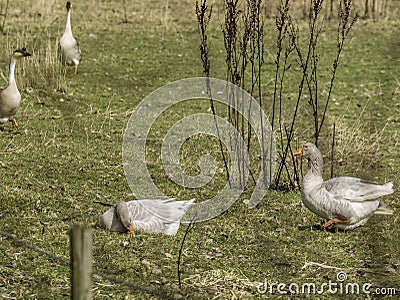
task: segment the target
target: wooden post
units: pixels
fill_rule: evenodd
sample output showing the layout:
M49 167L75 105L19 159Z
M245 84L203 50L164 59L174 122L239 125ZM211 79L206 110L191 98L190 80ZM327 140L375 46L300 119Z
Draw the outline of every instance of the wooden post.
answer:
M364 15L367 19L369 16L369 0L365 0L365 11Z
M82 227L78 225L74 225L71 230L70 235L70 246L71 268L71 299L76 300L87 300L91 299L91 271L92 249L92 233L90 229Z

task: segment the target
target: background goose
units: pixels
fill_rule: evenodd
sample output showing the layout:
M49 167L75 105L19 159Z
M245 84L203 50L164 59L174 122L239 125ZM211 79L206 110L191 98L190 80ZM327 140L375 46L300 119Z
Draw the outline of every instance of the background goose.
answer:
M341 229L351 229L365 224L372 214L390 214L394 213L379 199L379 197L393 193L393 183L391 182L381 185L363 181L362 179L350 177L337 177L323 182L322 174L323 170L323 159L321 153L313 143L306 143L294 152L295 157L302 155L308 159L308 171L303 179L302 188L302 200L306 207L316 214L328 220L324 225L325 228L335 227Z
M67 16L66 27L64 32L60 40L59 45L59 54L61 62L66 66L66 65L75 67L74 74L77 74L77 69L79 64L81 60L81 51L78 43L73 36L71 26L71 2L68 1L66 4L67 12Z
M137 230L149 233L164 233L170 235L175 235L179 229L180 221L185 213L194 201L194 199L183 201L174 201L174 199L161 200L151 199L144 199L126 202L120 201L113 207L106 211L100 218L100 225L107 230L121 232L129 232L133 233Z
M21 100L21 96L17 87L14 76L15 68L17 60L24 57L31 56L31 54L27 52L25 48L22 48L14 51L11 57L11 61L9 67L9 81L7 87L0 91L0 123L12 122L12 127L19 127L14 117L19 108Z

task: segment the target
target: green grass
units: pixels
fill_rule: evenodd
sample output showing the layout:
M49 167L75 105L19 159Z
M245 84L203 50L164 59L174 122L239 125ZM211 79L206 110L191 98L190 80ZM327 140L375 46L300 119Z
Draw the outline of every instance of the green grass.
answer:
M163 1L152 1L151 9L144 3L128 4L128 23L123 23L123 7L118 1L86 1L87 10L81 2L73 3L72 26L84 54L77 76L60 77L56 58L45 60L46 48L55 49L64 26L64 4L52 2L48 5L25 6L24 1L12 1L6 23L6 34L0 37L3 47L0 59L3 75L7 79L9 55L14 48L25 45L35 55L16 65L17 82L24 101L16 117L20 128L12 130L9 123L0 127L0 230L14 235L28 244L63 258L69 259L69 230L72 224L82 224L93 228L93 268L96 272L115 276L122 281L143 286L170 296L180 294L188 298L261 298L256 286L266 279L271 283L322 283L335 280L339 271L347 272L347 282L399 289L400 254L398 212L400 208L398 191L384 199L395 212L393 216L373 216L364 227L345 233L334 233L316 229L299 230L298 226L307 217L312 225L322 222L302 205L299 191L285 192L270 191L255 209L249 210L243 202L251 196L251 185L228 211L217 218L194 225L187 236L182 255L182 289L178 287L177 270L178 252L186 227L182 227L175 237L141 234L134 236L107 232L97 227L97 220L106 209L95 201L111 203L133 199L122 167L122 144L124 129L135 106L152 91L174 80L203 75L198 50L198 36L193 1L170 1L167 8ZM393 181L397 191L400 180L398 169L399 123L399 53L398 49L399 23L390 19L378 21L359 20L346 44L333 94L339 105L330 105L321 143L321 149L325 156L328 176L330 135L333 122L339 124L335 174L356 176L380 182ZM69 297L69 267L0 235L0 295L17 299L60 299ZM195 198L202 201L214 196L224 186L222 164L219 159L217 176L209 185L197 190L183 188L171 182L162 170L159 155L163 134L179 118L195 112L207 112L207 104L194 106L189 102L172 108L152 128L148 158L155 181L168 195L183 199ZM94 299L147 299L148 295L140 290L95 276L92 285ZM219 157L217 140L198 136L187 142L181 150L183 155L191 154L191 158L182 160L182 166L190 175L199 171L196 161L201 154L209 153ZM215 18L211 38L211 76L223 79L225 75L223 44L218 22ZM267 110L272 90L274 49L273 20L268 20L264 88ZM321 86L329 79L331 63L328 55L333 51L335 31L333 24L326 22L327 31L321 38ZM311 139L312 117L305 100L300 107L300 117L296 124L296 137L299 143ZM293 96L298 86L298 76L294 73L287 83L286 96ZM308 297L314 299L347 298L327 293ZM291 101L286 101L284 118L289 121L293 107Z

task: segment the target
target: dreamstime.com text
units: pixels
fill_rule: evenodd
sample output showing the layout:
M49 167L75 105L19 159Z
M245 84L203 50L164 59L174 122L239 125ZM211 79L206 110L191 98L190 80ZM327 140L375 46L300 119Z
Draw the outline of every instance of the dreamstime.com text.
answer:
M371 284L367 283L361 284L349 282L345 282L347 278L347 274L343 272L339 272L337 275L337 281L330 281L319 284L311 283L309 282L301 284L295 283L271 283L266 279L257 286L257 291L262 294L290 294L294 295L299 294L355 294L355 295L362 294L387 295L396 295L396 288L373 287Z

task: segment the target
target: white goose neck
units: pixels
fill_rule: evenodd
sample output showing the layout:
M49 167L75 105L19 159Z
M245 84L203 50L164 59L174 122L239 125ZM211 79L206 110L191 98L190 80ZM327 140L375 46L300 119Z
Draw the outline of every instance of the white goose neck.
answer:
M322 171L323 164L322 157L313 157L312 159L308 158L308 170L306 174L303 179L302 190L302 191L306 193L309 192L315 188L315 187L323 182Z
M71 12L70 8L67 12L67 18L65 31L67 31L72 32L71 25L71 20L70 16Z
M16 60L14 57L12 57L9 68L9 84L14 83L15 83L15 78L14 74L15 70Z
M315 176L321 177L322 179L323 167L323 160L321 156L314 156L316 157L309 158L308 161L308 172L309 172Z

